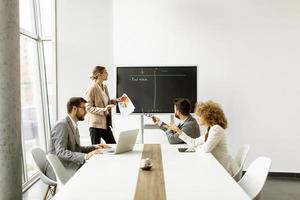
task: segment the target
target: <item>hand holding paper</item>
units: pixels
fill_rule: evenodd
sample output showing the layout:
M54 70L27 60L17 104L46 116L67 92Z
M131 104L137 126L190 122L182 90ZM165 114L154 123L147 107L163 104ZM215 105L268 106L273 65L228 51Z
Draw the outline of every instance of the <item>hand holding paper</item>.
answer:
M114 104L110 104L106 106L104 110L105 111L109 110L114 107L116 106Z

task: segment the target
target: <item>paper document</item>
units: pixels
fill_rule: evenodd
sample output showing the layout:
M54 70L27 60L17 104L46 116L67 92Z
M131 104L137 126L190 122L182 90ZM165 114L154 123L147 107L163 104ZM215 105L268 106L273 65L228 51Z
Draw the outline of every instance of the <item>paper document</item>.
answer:
M134 111L135 108L133 104L127 95L124 93L119 99L118 104L121 115L124 117L130 114Z

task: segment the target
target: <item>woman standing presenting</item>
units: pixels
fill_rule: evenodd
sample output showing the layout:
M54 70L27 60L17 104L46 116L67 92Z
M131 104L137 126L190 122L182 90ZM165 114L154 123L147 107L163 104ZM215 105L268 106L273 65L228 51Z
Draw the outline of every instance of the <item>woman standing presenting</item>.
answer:
M175 125L168 125L167 128L176 132L179 136L179 138L186 142L189 146L194 147L199 147L203 152L208 153L212 153L219 162L228 172L229 174L234 175L238 169L238 165L232 158L228 151L227 138L227 134L224 132L227 127L227 120L222 109L219 104L212 101L208 101L206 102L201 102L196 105L195 113L199 118L199 124L206 128L206 133L198 138L194 139L190 137L181 130Z
M102 137L107 144L115 144L116 142L111 129L111 108L115 106L116 100L114 99L110 100L107 86L102 83L108 79L108 74L106 68L102 66L96 66L93 71L91 77L90 77L93 81L87 92L87 102L86 107L88 116L89 128L91 139L92 144L101 144L101 139Z

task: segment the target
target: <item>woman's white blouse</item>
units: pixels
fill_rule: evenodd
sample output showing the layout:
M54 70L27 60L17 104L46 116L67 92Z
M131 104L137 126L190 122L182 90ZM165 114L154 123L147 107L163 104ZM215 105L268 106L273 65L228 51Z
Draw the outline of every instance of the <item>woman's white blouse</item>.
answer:
M231 175L234 175L237 170L238 170L238 166L237 164L232 158L228 151L228 148L226 136L222 127L218 125L213 125L210 129L208 133L208 137L206 143L205 140L205 134L203 135L198 138L194 139L190 137L183 132L180 134L179 138L186 142L189 146L194 147L198 147L202 151L206 153L212 153L214 156Z

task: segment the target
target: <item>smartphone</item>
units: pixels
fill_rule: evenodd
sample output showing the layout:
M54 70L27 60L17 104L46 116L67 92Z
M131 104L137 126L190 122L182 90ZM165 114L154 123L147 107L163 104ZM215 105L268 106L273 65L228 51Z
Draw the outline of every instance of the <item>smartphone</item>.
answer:
M152 117L155 116L151 113L145 113L144 115L148 117Z
M189 148L178 148L178 151L181 152L187 152L185 151Z
M150 113L144 113L144 115L151 118L154 123L156 123L156 117L154 117L154 114Z
M178 148L178 151L181 152L195 152L195 149L193 148Z

